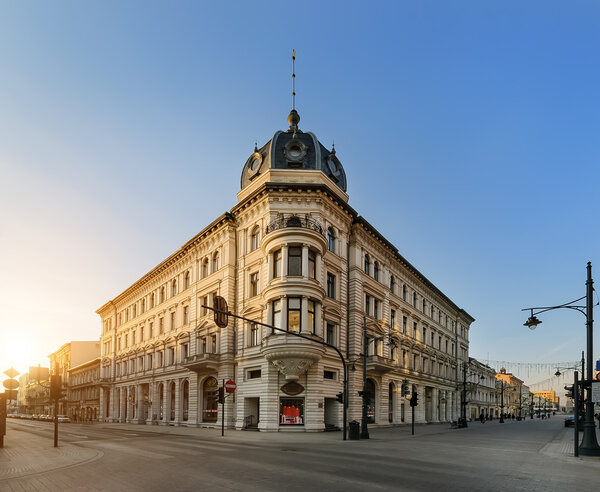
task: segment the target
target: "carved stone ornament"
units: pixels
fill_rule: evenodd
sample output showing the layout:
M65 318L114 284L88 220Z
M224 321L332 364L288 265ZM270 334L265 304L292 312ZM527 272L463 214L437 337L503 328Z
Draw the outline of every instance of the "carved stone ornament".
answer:
M261 352L267 361L274 365L285 377L287 381L297 381L301 375L307 371L313 363L321 359L325 352L324 346L305 340L293 338L285 335L272 335L266 339Z
M296 382L289 382L280 387L281 391L287 395L292 396L298 395L298 394L302 393L305 389L302 385Z

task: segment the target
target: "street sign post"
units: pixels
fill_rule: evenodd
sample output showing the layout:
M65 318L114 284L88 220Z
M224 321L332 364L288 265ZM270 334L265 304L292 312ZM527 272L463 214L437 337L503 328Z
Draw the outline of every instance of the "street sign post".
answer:
M596 403L600 403L600 382L592 382L591 386L592 386L591 392L592 394L592 402Z

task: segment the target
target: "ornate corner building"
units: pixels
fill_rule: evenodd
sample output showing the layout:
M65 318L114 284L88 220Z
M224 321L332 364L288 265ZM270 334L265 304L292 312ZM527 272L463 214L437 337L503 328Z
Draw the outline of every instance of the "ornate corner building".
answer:
M474 319L455 304L412 265L383 236L348 204L346 173L334 149L328 151L312 133L299 130L299 114L293 109L288 118L289 130L277 132L262 148L255 148L243 168L238 203L140 279L96 311L102 319L100 420L169 425L218 426L224 414L225 426L270 431L292 430L319 431L342 426L342 408L335 395L343 390L343 366L334 350L308 340L312 338L337 346L348 362L349 396L348 420L361 418L363 331L366 319L368 418L373 424L392 425L409 421L409 402L403 397L402 384L414 385L421 398L415 414L417 422L455 421L460 411L459 367L468 359L469 328ZM215 294L226 298L230 311L250 321L230 318L227 328L216 327L209 307ZM238 390L221 405L217 405L217 390L224 380L236 380ZM304 339L263 327L258 322L308 336Z

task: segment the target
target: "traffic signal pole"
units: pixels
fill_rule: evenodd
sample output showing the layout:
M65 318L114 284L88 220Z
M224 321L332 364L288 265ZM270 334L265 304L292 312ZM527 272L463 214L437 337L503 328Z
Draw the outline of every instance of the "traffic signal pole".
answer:
M214 318L220 328L227 326L229 316L238 319L249 322L272 329L272 330L282 332L294 336L305 339L311 342L319 344L323 346L328 347L335 351L341 359L344 373L344 379L343 383L344 391L343 416L343 440L347 440L347 417L348 395L347 364L343 355L339 349L333 345L307 336L300 333L292 332L264 323L231 313L227 308L225 300L221 296L216 296L220 299L223 299L223 301L218 300L216 304L219 308L212 307L207 305L201 307L211 310L215 313L221 316Z

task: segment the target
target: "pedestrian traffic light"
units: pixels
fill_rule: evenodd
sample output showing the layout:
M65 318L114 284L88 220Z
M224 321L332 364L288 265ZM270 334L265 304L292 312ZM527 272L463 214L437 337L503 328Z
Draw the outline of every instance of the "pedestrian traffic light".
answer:
M573 399L574 397L574 385L568 385L564 386L564 389L567 390L566 394L564 395L568 398Z
M337 393L336 398L336 400L340 403L344 403L344 392L339 392L341 393Z
M410 406L412 407L416 407L418 404L418 393L414 391L410 400Z
M223 387L219 387L218 390L218 398L217 402L220 404L224 404L224 389Z
M408 381L404 381L402 385L402 396L406 398L407 397L410 395L410 390L409 386Z

